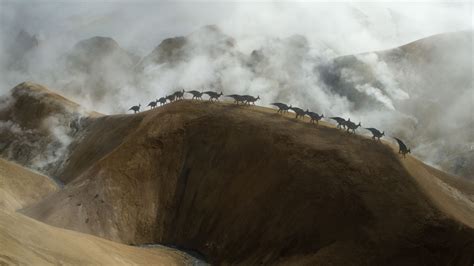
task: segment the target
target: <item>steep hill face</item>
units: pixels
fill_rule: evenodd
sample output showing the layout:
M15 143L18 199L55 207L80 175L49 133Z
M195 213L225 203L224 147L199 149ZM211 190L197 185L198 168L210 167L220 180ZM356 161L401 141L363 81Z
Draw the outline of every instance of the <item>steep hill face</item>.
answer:
M198 251L206 256L210 262L250 264L289 263L316 265L340 264L363 265L397 265L442 264L467 265L474 260L474 215L472 183L461 183L457 179L433 173L432 169L411 158L402 162L389 146L358 136L350 135L324 124L318 127L287 117L283 117L266 108L236 106L226 103L181 101L154 110L132 115L122 115L94 118L83 129L82 141L78 142L65 167L69 174L59 175L67 184L64 189L26 210L27 215L53 225L92 234L128 244L157 243L172 244Z

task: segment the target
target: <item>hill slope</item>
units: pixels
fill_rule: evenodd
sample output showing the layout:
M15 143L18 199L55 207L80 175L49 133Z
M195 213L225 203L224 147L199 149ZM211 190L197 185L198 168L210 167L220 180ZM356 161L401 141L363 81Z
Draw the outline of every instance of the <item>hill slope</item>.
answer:
M49 178L38 173L35 173L28 170L17 164L0 159L0 209L14 210L22 208L34 203L45 197L47 195L58 190L57 185Z
M211 262L249 264L287 262L315 264L392 265L446 264L465 265L474 260L474 211L472 203L472 184L467 182L466 189L454 178L434 173L432 169L413 159L401 161L390 147L359 136L354 136L327 126L315 126L278 115L273 110L257 107L242 107L227 103L182 101L153 110L133 115L122 115L93 118L82 131L81 137L64 168L69 170L70 176L59 175L67 184L64 189L26 210L26 214L49 224L92 234L125 243L159 243L172 244L202 252Z
M18 265L70 264L119 265L145 264L162 265L184 265L190 262L189 258L183 254L169 249L148 249L131 247L83 234L53 227L34 220L14 211L29 205L45 197L58 189L52 180L39 174L35 173L16 164L0 159L0 265Z

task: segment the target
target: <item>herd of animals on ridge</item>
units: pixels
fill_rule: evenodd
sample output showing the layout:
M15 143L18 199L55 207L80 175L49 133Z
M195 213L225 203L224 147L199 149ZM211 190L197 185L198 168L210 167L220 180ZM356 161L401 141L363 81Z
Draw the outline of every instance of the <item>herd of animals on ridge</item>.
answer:
M208 91L202 92L194 90L189 91L179 90L170 95L164 96L149 103L148 106L152 109L170 102L170 103L175 101L184 99L184 93L192 94L192 99L201 100L204 94L208 95L208 101L218 101L223 94L222 92L218 93L213 91ZM296 119L308 116L310 119L310 123L319 122L324 116L323 114L319 115L319 114L308 110L304 111L303 109L282 103L271 103L271 105L276 106L278 109L277 113L287 113L291 109L296 115ZM355 134L355 130L359 127L361 127L361 123L356 124L353 122L340 117L328 117L337 122L337 128L345 130L350 133L351 132ZM250 95L241 95L233 94L231 95L226 95L225 97L233 98L235 104L239 104L248 105L253 104L261 98L259 97L254 97ZM399 146L399 153L405 158L407 153L411 153L410 149L400 139L393 137L397 142ZM380 138L386 134L375 128L364 128L372 133L372 139L380 141ZM135 113L140 112L141 104L133 106L129 109Z

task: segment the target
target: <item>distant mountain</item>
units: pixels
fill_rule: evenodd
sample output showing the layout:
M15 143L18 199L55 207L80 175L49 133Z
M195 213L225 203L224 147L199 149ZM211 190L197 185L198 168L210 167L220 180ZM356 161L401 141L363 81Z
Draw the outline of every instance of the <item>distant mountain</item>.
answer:
M235 46L235 40L232 38L226 35L216 26L212 25L208 25L197 30L187 36L170 38L164 40L148 55L141 61L137 68L140 71L151 65L158 64L167 64L172 65L183 62L196 55L203 55L215 58L227 53L232 53Z
M128 82L133 81L133 69L140 59L139 57L121 48L116 41L111 38L105 37L95 37L78 42L72 49L72 50L63 57L66 70L66 75L69 75L67 84L63 84L66 91L72 94L78 94L88 98L94 102L102 101L107 93L115 91Z
M66 61L68 63L68 67L73 71L78 71L88 73L90 74L99 68L113 66L118 69L130 69L139 61L139 57L121 48L117 42L114 39L106 37L97 37L99 36L80 41L76 44L67 56Z
M362 54L344 56L336 58L320 69L324 80L327 84L334 88L335 92L348 97L359 106L363 103L350 93L357 92L356 85L369 84L378 88L384 92L390 93L388 86L395 84L387 84L386 79L380 72L386 68L396 81L398 86L412 96L430 100L441 99L451 101L456 97L448 97L454 90L458 92L472 88L472 63L473 31L467 31L457 32L441 34L421 39L393 49ZM347 78L347 71L351 71L350 76L357 78L351 79ZM392 97L395 101L398 97Z
M384 108L391 108L415 118L412 131L403 131L393 132L410 139L414 143L421 147L419 154L427 160L439 165L453 173L469 177L474 176L472 163L458 163L469 161L472 155L469 151L474 143L474 120L472 116L473 74L472 60L473 56L473 31L462 31L431 36L393 49L362 54L345 56L336 58L328 63L320 66L318 70L323 81L334 92L349 99L354 105L354 110L373 108L375 103ZM456 167L452 166L447 168L447 162L457 162ZM373 93L378 93L376 98Z
M9 42L9 40L2 40L3 44L7 46L8 53L4 55L5 59L4 65L8 70L21 71L27 71L28 69L29 61L28 63L29 55L37 49L40 43L36 35L33 35L22 29L17 35L13 41L14 42Z

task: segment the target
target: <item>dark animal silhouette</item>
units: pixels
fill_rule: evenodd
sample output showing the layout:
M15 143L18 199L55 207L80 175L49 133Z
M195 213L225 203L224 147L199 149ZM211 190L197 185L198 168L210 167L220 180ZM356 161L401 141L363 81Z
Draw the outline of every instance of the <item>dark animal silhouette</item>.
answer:
M307 114L306 113L303 109L296 107L290 107L292 108L288 108L294 111L296 115L295 119L296 117L296 119L300 117L305 118L303 117Z
M170 103L171 102L175 101L176 98L174 94L172 94L167 96L166 97L166 101L167 99Z
M283 103L271 103L271 105L273 105L279 108L277 112L278 113L287 113L290 108L292 107L291 105L289 106Z
M162 105L166 104L167 98L166 97L162 97L160 98L156 101L160 103L160 105Z
M314 112L310 112L309 110L306 110L306 114L311 118L310 123L314 123L315 120L317 124L319 124L319 120L320 120L325 116L322 114L320 115Z
M243 104L245 103L245 99L244 96L235 94L231 94L233 95L228 95L225 97L229 97L234 99L234 103L239 104L239 103L243 103Z
M405 158L407 153L411 153L410 149L408 148L407 147L403 142L403 141L395 137L394 138L397 142L399 146L399 154L402 154L403 156L403 158Z
M202 94L204 93L195 90L189 91L186 92L193 95L192 99L202 99Z
M218 93L217 93L213 91L205 91L207 92L203 92L203 94L207 94L209 97L209 101L214 101L212 100L218 101L218 100L223 94L222 92Z
M372 136L373 134L372 139L376 140L375 139L377 138L378 142L379 141L381 140L379 139L385 135L384 132L381 132L375 128L364 128L368 130L372 133Z
M355 134L355 130L359 127L361 126L361 125L360 121L356 126L356 124L350 121L350 119L347 119L349 120L345 122L345 126L347 127L347 132L353 131L351 132Z
M246 103L250 105L251 103L255 105L255 102L261 98L259 96L256 98L250 95L245 95L243 96Z
M183 89L184 90L174 92L173 96L174 95L176 100L182 99L184 98L184 94L185 90Z
M347 122L344 118L338 117L330 117L330 119L335 120L337 123L337 128L342 128L343 126L345 130L346 126L346 122Z
M135 114L136 113L139 112L141 105L140 103L138 106L133 106L128 110L133 110Z
M148 104L148 105L150 108L151 109L155 108L157 104L157 101L153 101Z

